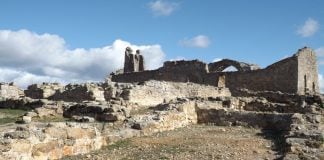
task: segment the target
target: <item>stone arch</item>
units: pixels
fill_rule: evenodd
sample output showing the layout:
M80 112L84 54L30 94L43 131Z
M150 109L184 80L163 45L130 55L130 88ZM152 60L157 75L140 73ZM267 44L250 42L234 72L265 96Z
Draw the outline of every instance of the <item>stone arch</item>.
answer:
M215 62L208 64L209 73L210 72L221 72L227 68L231 66L232 66L238 70L239 71L248 71L253 70L260 69L259 66L258 66L254 64L250 64L242 62L240 62L233 60L227 59L223 59L223 60L216 62Z

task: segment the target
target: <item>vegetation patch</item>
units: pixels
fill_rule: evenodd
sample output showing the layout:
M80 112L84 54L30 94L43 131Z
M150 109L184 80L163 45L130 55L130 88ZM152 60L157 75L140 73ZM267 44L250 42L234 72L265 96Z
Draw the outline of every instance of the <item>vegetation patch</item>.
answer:
M0 109L0 124L2 124L13 123L17 121L20 116L24 115L27 111L28 110L12 109Z

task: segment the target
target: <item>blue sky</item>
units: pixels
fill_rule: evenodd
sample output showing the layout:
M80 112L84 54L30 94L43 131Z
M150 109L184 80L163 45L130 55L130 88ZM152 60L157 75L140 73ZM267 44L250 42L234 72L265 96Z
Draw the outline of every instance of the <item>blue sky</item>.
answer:
M202 1L192 0L97 0L90 1L82 0L57 0L53 1L35 0L22 1L14 0L1 0L0 5L0 30L7 31L4 35L9 33L23 39L42 37L35 45L43 42L49 44L62 40L58 46L76 55L93 54L92 61L97 61L95 54L106 52L105 47L118 48L126 44L146 50L145 54L149 56L149 52L155 52L149 58L153 59L149 64L152 69L162 64L158 61L183 58L188 59L198 59L208 62L221 58L228 58L258 64L263 67L291 55L304 46L308 46L319 52L319 66L320 74L324 75L324 1L320 0L274 0L270 1L262 0L206 0ZM1 74L9 74L11 78L0 79L4 81L9 80L15 80L13 72L20 74L30 74L34 76L44 76L38 80L51 80L60 81L60 78L65 77L64 81L69 81L65 75L76 74L70 79L81 80L91 80L91 76L96 77L92 79L97 81L106 68L107 72L120 67L120 59L109 58L107 64L114 60L119 62L113 66L100 66L102 71L84 78L76 71L89 72L91 67L82 70L82 64L74 66L81 69L70 69L67 74L65 69L69 69L67 64L63 68L53 62L44 65L58 71L57 75L49 74L38 66L33 68L28 65L20 65L18 60L13 60L17 65L7 65L3 62L0 66L4 70ZM42 51L50 57L60 57L56 47L52 53L46 53L46 47L41 50L32 50L26 54L32 56L34 52L36 57L43 57L36 52ZM20 53L16 53L17 58L21 58L25 62L35 63L36 59L26 61ZM8 49L0 49L0 56L9 51ZM100 65L93 62L87 64L94 67ZM20 40L19 43L25 47L31 48ZM98 53L94 53L90 48L97 49ZM79 59L74 59L73 63L77 63ZM51 38L43 38L45 34ZM12 43L17 43L16 38ZM153 55L160 58L154 59ZM116 40L122 41L117 44ZM99 60L98 63L105 63ZM76 49L81 49L81 53ZM114 56L123 56L115 54Z

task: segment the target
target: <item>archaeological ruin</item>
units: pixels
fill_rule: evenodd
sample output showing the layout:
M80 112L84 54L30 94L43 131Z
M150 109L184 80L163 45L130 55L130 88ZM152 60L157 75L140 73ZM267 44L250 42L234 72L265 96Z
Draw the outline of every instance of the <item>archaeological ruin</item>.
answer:
M207 64L198 60L180 61L170 61L164 62L163 66L155 70L145 70L145 58L138 49L134 55L132 48L128 47L125 50L124 68L120 71L110 74L104 82L98 83L69 84L65 85L56 83L31 84L24 90L11 83L0 83L0 122L9 119L6 114L1 114L1 110L24 110L23 114L6 123L0 123L0 160L29 159L58 159L83 154L90 154L95 151L129 138L140 137L194 125L209 125L239 127L247 127L274 132L281 138L281 143L274 142L270 148L280 148L280 152L273 149L276 154L276 159L292 160L299 159L311 159L322 160L324 156L324 112L323 97L320 93L319 88L316 54L311 48L305 47L299 50L290 57L283 59L264 68L260 68L258 65L227 59ZM230 66L236 67L237 71L223 71Z
M227 59L207 64L198 60L188 61L166 61L162 67L156 70L149 70L141 72L134 71L132 72L129 71L122 74L112 75L112 81L129 83L136 82L141 82L151 80L178 82L190 82L207 85L211 85L219 87L220 82L225 80L225 86L229 88L232 91L243 88L255 91L279 91L287 93L306 94L314 94L319 93L318 77L316 56L314 51L306 47L299 50L297 53L290 57L275 63L263 69L254 64L250 64ZM221 72L229 66L235 67L239 72ZM127 64L125 60L125 69L132 63Z

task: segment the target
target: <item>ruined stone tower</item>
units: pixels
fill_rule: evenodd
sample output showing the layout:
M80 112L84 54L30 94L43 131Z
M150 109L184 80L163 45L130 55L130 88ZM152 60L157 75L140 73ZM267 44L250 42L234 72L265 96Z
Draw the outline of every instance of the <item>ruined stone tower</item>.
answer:
M125 51L124 71L124 73L135 72L145 71L144 70L144 59L142 55L140 54L140 50L136 50L136 54L133 54L133 52L131 48L129 47L127 47Z
M303 48L298 50L296 54L298 65L298 72L297 93L302 94L308 94L319 93L318 71L317 66L317 61L316 54L311 48L305 47Z

